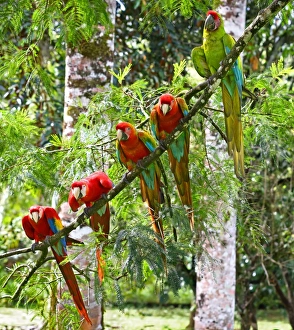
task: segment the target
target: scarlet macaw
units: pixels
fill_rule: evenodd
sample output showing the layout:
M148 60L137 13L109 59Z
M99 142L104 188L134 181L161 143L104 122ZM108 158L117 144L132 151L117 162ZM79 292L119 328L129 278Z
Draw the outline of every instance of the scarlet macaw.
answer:
M117 152L117 156L121 164L122 164L130 171L145 157L149 155L157 146L155 139L146 131L142 130L138 130L131 124L127 122L121 122L116 126L117 134L117 141L116 146ZM140 182L142 199L148 203L149 211L152 221L152 226L155 233L160 236L161 240L156 240L164 249L164 236L162 220L159 215L160 205L163 201L163 194L161 190L161 172L156 162L154 162L145 169L140 175Z
M194 231L194 220L190 182L189 173L189 155L190 133L188 128L184 128L183 132L179 136L170 146L167 151L168 153L170 163L170 167L174 175L178 190L182 203L187 209L187 213L190 223L191 230ZM179 123L182 118L188 114L188 107L184 99L180 97L176 98L172 95L167 93L160 96L159 101L152 110L150 115L151 125L151 130L158 140L164 140L175 128Z
M236 176L240 178L245 176L244 165L244 152L243 137L241 117L241 104L242 90L244 86L242 63L239 57L227 74L222 80L221 84L224 109L226 133L228 146L228 151L229 155L233 155L234 163L234 168ZM194 66L197 72L203 77L208 78L217 71L222 61L231 50L235 43L234 38L225 32L223 19L217 12L209 10L207 14L204 27L203 36L203 45L193 49L191 55Z
M31 207L29 210L29 214L22 218L22 225L26 235L32 240L36 240L32 247L36 244L45 240L49 236L51 236L63 229L62 222L54 208L36 205ZM75 304L80 315L90 324L92 323L89 317L82 298L75 275L69 262L61 265L61 262L65 260L67 256L66 245L66 241L63 236L52 248L52 251L57 262L59 268L66 282Z
M68 203L73 211L77 211L80 206L84 203L88 207L92 206L93 203L101 198L102 195L108 193L114 186L112 182L109 178L104 172L100 171L96 171L87 177L80 180L72 183L71 188L68 199ZM93 230L97 232L101 228L103 234L103 238L107 238L109 233L110 227L110 214L109 203L106 203L103 207L90 217L90 225ZM101 249L97 245L96 254L98 269L98 276L101 284L104 277L103 266L102 268L103 260L100 253L102 253Z

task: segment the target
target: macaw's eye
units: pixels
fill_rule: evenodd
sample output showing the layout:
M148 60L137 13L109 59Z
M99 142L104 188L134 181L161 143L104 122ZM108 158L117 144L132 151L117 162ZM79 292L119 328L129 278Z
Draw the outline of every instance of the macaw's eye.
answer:
M83 198L86 194L86 186L84 185L82 185L81 194Z
M132 130L130 129L132 128L128 127L126 128L126 132L128 132Z

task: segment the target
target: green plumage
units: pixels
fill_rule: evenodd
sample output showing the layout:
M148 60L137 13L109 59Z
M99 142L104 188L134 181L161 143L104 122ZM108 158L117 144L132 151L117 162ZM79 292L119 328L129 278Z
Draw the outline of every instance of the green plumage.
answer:
M224 107L225 124L228 148L228 153L233 156L234 162L235 175L240 178L245 176L244 165L244 154L243 137L241 117L241 102L243 83L243 77L242 64L239 57L228 73L223 79L221 83L223 103ZM199 47L195 47L192 51L191 56L195 69L202 77L207 78L215 73L218 69L222 61L231 50L235 42L234 38L225 32L224 23L220 15L213 11L208 11L203 33L203 45Z

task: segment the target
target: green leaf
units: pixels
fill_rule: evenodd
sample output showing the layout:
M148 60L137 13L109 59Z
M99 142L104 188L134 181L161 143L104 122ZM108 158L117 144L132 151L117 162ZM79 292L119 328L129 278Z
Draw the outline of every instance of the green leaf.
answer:
M175 83L177 79L182 73L184 70L186 66L186 61L185 59L183 60L178 64L179 63L175 63L173 64L174 68L174 74L172 82L172 84L176 84Z
M280 58L277 63L272 63L270 70L273 78L275 78L281 81L282 77L286 75L290 75L294 73L294 69L291 67L284 68L284 59L282 58Z
M109 71L113 76L117 78L120 85L122 84L122 82L128 74L130 72L132 64L130 62L123 70L119 69L119 73L115 73L113 70L109 70Z

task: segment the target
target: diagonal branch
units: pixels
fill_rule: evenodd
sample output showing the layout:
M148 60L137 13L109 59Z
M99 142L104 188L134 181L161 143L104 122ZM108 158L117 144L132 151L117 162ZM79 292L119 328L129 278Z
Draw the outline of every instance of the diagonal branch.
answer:
M30 279L40 266L45 263L48 259L46 259L48 251L47 247L42 250L42 254L41 255L34 266L33 266L25 277L19 285L13 295L13 296L8 297L15 301L17 301L21 293L24 286L28 283ZM0 298L7 298L7 296L3 296Z
M199 114L200 114L209 121L214 128L218 131L224 141L225 140L227 143L227 138L226 136L218 125L213 121L211 117L202 111L200 109Z
M260 11L258 15L255 19L246 29L241 37L237 41L231 51L222 62L217 72L205 82L187 92L184 97L188 103L199 91L203 90L201 95L192 107L187 116L183 118L179 124L169 136L163 142L164 147L158 147L148 156L144 158L140 164L140 167L135 167L135 169L125 175L125 176L105 197L94 203L92 207L87 209L89 215L93 214L122 191L130 183L147 167L153 162L157 160L178 136L184 128L188 126L193 117L204 107L215 90L219 85L221 81L243 50L247 44L256 33L272 18L288 4L291 0L275 0L266 8ZM65 236L82 224L87 217L86 213L82 213L75 222L70 225L48 239L49 246L55 243L63 236ZM44 242L37 246L35 250L42 250L47 249L48 244ZM17 255L17 250L13 252ZM3 258L0 254L0 259Z

